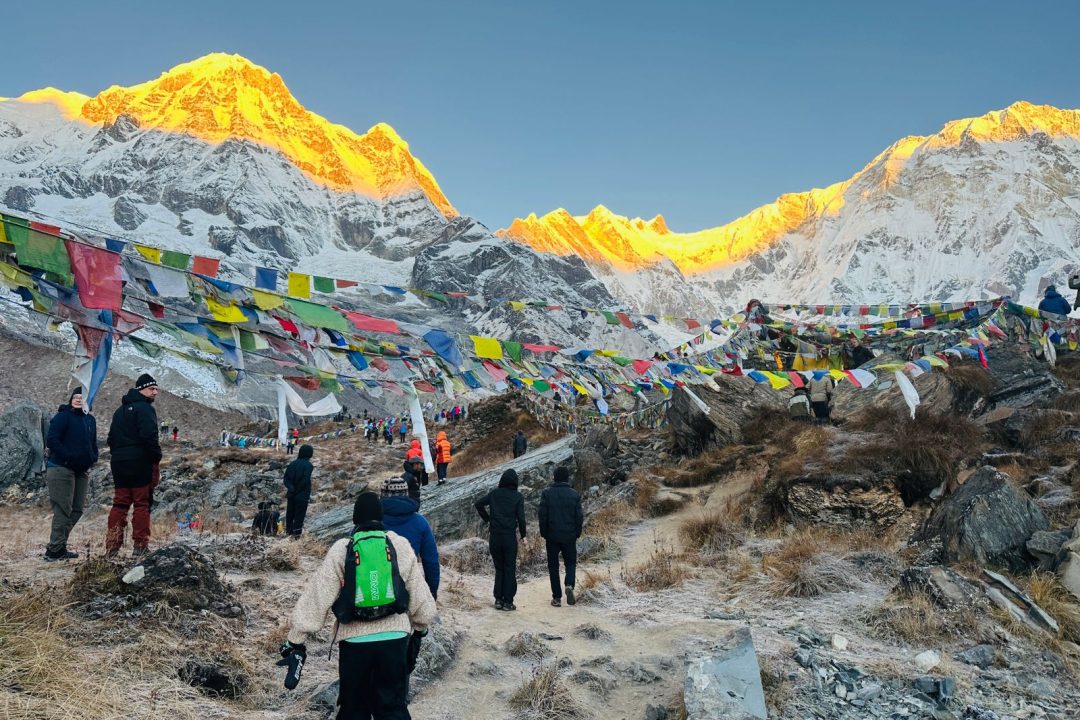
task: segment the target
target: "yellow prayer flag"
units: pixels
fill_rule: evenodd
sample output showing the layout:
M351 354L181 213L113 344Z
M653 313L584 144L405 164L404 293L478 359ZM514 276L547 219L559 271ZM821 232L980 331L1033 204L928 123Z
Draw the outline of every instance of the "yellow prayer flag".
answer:
M212 297L206 297L205 301L214 319L221 322L236 323L242 323L247 322L247 318L237 305L217 303Z
M474 336L470 336L474 344L475 355L480 358L495 359L502 359L503 355L501 345L497 339L493 338Z
M847 377L843 370L836 369L829 369L829 375L833 378L837 380L842 380Z
M290 272L288 275L288 295L293 297L302 298L311 298L311 280L310 275Z
M134 244L135 249L147 260L156 263L160 264L162 256L162 252L160 249L142 245Z
M931 366L936 367L947 368L949 364L937 356L931 355L925 355L922 359L926 360Z
M572 383L573 387L581 394L587 396L589 395L588 390L583 386L576 382Z
M776 390L782 389L791 384L791 380L785 376L782 376L770 371L761 371L763 375L765 375L773 389Z
M256 289L252 289L251 291L257 308L264 311L274 309L282 305L284 300L280 295Z
M510 305L514 311L520 311L524 310L525 306L526 306L524 302L518 301L509 301Z
M597 355L605 357L614 357L619 355L619 351L610 349L602 349L595 351Z

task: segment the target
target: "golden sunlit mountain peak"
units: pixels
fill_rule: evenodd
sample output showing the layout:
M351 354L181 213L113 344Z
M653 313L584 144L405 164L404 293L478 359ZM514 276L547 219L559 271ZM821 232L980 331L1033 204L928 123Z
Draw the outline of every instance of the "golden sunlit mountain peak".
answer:
M959 145L967 139L982 142L1010 142L1039 132L1054 137L1080 138L1080 111L1018 101L1008 107L979 117L951 121L932 136L908 136L895 142L850 179L819 189L781 195L776 201L760 207L726 225L688 233L672 232L659 214L650 221L617 215L601 204L586 215L570 218L576 227L569 227L563 210L538 217L531 213L525 221L516 220L498 234L524 242L538 250L564 255L574 253L586 258L601 258L622 269L647 266L667 257L687 276L735 263L774 244L781 238L822 217L837 214L844 207L846 191L861 178L886 191L901 174L912 155L921 148L931 150Z
M408 144L388 125L380 122L362 136L305 109L290 92L281 77L239 55L214 52L168 70L154 80L128 87L112 86L91 99L76 93L65 93L49 88L25 94L19 100L27 102L49 102L60 108L66 117L79 118L93 124L110 124L122 115L133 118L143 129L186 134L214 144L230 140L246 140L278 151L314 181L335 190L350 191L382 199L418 188L424 192L446 217L457 214L429 171L410 153Z

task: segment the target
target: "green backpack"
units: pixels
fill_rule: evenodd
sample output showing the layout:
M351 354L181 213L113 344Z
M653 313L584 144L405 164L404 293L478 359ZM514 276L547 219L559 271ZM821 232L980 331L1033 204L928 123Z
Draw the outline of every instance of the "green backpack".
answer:
M341 623L364 622L372 621L408 611L409 595L399 572L396 551L386 532L373 530L363 531L357 530L346 547L343 588L332 608L335 616Z

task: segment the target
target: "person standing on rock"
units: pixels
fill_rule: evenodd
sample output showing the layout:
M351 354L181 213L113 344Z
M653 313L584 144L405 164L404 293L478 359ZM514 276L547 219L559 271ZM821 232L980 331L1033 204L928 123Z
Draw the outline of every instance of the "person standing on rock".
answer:
M420 486L427 486L429 478L427 473L423 466L423 452L419 438L414 438L409 448L406 453L406 470L411 472L415 475ZM418 476L409 465L417 457L420 461L420 468Z
M816 423L825 424L830 421L831 407L835 382L829 374L825 373L819 376L815 372L815 377L809 384L810 401Z
M576 602L574 592L577 555L576 541L580 537L583 526L583 514L580 496L569 484L569 469L561 466L555 469L553 485L543 491L538 508L538 532L545 541L550 583L552 591L552 606L561 607L562 592L559 579L559 557L561 553L565 569L565 588L567 604L572 606Z
M156 380L145 372L137 380L135 386L124 395L121 405L113 415L107 440L111 453L110 465L114 483L113 505L108 517L108 528L106 538L106 555L115 556L122 546L128 522L128 510L133 507L131 519L134 558L146 554L150 538L150 507L153 500L153 490L159 475L158 466L162 456L158 432L158 422L153 403L159 392Z
M313 446L304 443L299 449L297 459L293 461L287 466L283 480L286 490L287 504L286 508L285 533L291 539L297 539L301 536L311 494L313 465L310 460L313 456Z
M1068 315L1072 309L1066 299L1056 290L1056 286L1050 285L1045 289L1043 298L1038 305L1038 311L1064 315Z
M518 430L512 441L512 452L515 459L523 455L527 452L527 439L522 431Z
M451 445L448 439L445 431L440 431L437 435L435 450L436 450L435 459L438 480L436 484L440 485L444 484L446 480L448 466L451 461Z
M421 566L408 540L385 528L383 511L379 496L365 491L355 501L353 512L354 530L350 537L336 541L309 580L293 611L287 640L280 649L283 664L298 668L292 687L299 681L299 671L307 657L306 641L322 629L332 608L338 621L339 675L338 720L408 720L408 647L410 634L424 635L437 617L436 605L425 580ZM352 557L372 558L371 569L364 577L374 574L380 587L385 583L399 589L388 604L372 607L371 603L384 598L374 598L359 581L359 571ZM384 545L386 562L378 563Z
M418 456L412 456L405 460L404 465L404 472L399 478L406 483L408 496L414 500L419 504L421 500L421 481L424 473L423 464L423 458Z
M67 546L69 535L83 513L88 484L88 471L98 460L98 451L96 421L85 406L81 387L76 387L72 392L66 405L61 405L49 425L46 442L49 452L45 477L53 513L50 539L45 554L45 561L67 560L78 557L78 553L69 550Z
M394 532L403 537L408 541L422 564L425 579L433 599L437 599L437 595L440 579L440 570L439 557L435 538L428 522L419 512L420 505L418 501L409 496L409 489L405 481L397 477L390 477L384 481L382 492L383 522L386 530ZM413 633L409 640L407 657L409 673L414 669L419 654L422 637L421 633Z
M483 521L489 523L489 548L495 570L494 589L495 609L512 611L517 609L513 601L517 591L516 566L519 536L522 544L527 545L524 499L518 489L518 475L513 469L508 469L501 476L498 487L476 503L475 507Z

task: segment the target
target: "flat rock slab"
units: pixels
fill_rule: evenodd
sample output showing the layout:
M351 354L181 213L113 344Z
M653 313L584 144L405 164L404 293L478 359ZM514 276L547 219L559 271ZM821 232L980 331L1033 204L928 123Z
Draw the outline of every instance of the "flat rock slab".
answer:
M717 650L712 654L689 661L684 682L684 697L688 720L714 720L719 717L734 720L767 719L767 712L758 663L749 627L741 627L718 642Z

